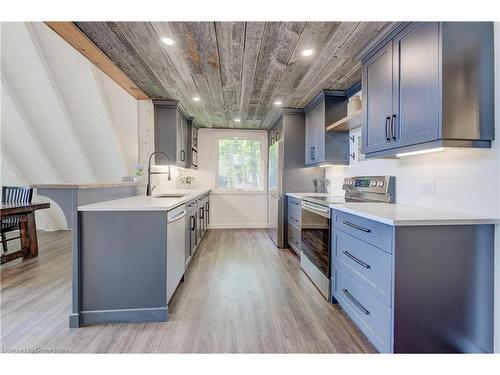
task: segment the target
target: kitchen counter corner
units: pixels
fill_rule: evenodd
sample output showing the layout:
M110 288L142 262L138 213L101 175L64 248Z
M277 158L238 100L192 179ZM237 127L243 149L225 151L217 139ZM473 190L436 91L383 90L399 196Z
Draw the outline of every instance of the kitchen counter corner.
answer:
M442 225L468 225L491 224L500 224L500 218L494 217L483 216L471 213L450 211L399 204L375 203L361 203L351 202L353 203L335 204L329 206L334 209L393 226L419 226Z

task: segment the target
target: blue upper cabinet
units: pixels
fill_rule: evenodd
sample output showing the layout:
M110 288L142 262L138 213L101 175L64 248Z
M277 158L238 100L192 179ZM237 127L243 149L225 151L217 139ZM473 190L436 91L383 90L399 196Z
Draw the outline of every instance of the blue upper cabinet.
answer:
M400 147L437 140L440 136L439 105L439 27L438 23L413 23L402 31L393 41L393 59L394 63L393 78L393 112L391 120L391 142L395 142L395 147Z
M393 54L392 41L390 41L367 61L363 66L362 83L363 81L363 95L364 111L363 115L365 122L371 126L362 127L365 143L365 153L373 152L387 149L390 145L391 140L389 127L393 110Z
M311 166L332 165L337 164L344 165L349 164L349 132L327 132L326 127L347 115L347 94L343 91L338 91L324 90L304 108L305 116L305 166Z
M389 156L399 153L439 147L490 147L494 136L494 67L493 24L489 22L413 22L395 24L362 52L363 128L363 147L366 157Z

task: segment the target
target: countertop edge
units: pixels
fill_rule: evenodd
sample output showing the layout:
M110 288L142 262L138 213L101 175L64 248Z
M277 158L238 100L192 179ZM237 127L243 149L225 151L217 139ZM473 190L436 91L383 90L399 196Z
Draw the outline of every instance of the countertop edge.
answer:
M211 189L199 189L196 193L188 194L187 196L179 198L178 201L167 206L160 206L156 207L146 206L131 207L126 205L125 203L123 207L102 207L102 205L112 202L117 201L137 198L146 196L142 195L134 196L123 198L84 205L78 207L78 212L132 212L132 211L136 212L155 211L166 212L171 210L181 205L194 199L196 199L200 196L211 192ZM154 198L157 199L162 199L160 198Z
M28 185L32 188L37 189L96 189L103 188L124 187L145 186L145 183L133 182L121 182L119 183L83 183L79 184L79 183L74 184L70 183L64 184L66 183L42 184L34 184Z
M364 212L364 211L338 205L330 205L330 208L344 212L392 226L428 226L451 225L491 225L500 224L500 218L477 217L468 219L466 218L460 218L454 219L450 218L436 219L417 219L397 220L385 217ZM419 209L426 209L426 207L414 206ZM460 215L465 213L456 213ZM431 212L432 209L428 208Z

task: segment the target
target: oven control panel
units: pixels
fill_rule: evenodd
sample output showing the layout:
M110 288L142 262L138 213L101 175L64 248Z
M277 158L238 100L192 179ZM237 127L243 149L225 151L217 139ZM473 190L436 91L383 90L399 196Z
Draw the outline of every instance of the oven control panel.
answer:
M395 176L359 176L357 177L348 177L344 179L343 188L346 192L345 193L346 198L349 198L372 201L383 201L393 203L395 200Z

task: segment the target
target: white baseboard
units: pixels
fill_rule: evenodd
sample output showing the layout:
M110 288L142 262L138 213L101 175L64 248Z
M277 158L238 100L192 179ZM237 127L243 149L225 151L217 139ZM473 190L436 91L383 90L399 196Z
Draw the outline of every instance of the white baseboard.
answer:
M265 229L270 227L267 223L244 223L240 224L236 223L222 223L220 224L210 224L208 228L209 229Z

